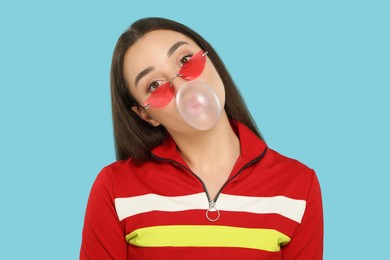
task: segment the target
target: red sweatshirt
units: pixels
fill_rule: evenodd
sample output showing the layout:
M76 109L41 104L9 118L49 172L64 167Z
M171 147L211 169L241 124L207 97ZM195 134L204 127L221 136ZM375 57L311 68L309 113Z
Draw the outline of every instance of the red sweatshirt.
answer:
M210 198L202 181L193 173L177 151L175 142L170 138L152 151L153 159L139 166L130 159L113 163L102 170L93 184L87 207L83 232L80 259L214 259L322 259L323 249L323 217L320 187L314 171L297 161L283 156L270 149L244 125L237 123L235 127L240 140L241 154L228 179L215 198Z

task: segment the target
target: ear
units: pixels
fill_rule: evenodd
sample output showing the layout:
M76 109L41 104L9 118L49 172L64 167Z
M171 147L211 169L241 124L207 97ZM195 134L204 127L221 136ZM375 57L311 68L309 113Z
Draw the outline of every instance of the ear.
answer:
M151 117L150 116L146 110L146 109L138 105L133 105L131 108L133 112L137 114L140 118L155 127L156 127L160 125L160 123Z

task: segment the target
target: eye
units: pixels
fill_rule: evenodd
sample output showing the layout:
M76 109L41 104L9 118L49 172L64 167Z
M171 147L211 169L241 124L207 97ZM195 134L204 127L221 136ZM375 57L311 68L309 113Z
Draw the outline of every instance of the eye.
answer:
M154 81L149 84L147 88L147 92L152 92L156 90L156 89L162 85L163 81L161 80L156 80L158 81Z
M180 66L182 66L190 61L192 56L194 55L192 54L188 54L186 55L182 58L180 60Z

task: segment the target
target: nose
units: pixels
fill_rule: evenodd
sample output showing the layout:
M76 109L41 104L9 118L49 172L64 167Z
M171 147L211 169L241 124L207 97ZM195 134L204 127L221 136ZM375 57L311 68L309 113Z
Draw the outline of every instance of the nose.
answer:
M187 82L189 81L185 80L178 75L171 80L173 81L171 81L173 86L175 90L175 94L177 93L181 86Z

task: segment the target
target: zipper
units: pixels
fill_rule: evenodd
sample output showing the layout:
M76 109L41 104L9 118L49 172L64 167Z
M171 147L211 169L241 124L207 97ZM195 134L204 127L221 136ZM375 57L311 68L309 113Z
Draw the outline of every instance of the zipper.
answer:
M202 186L206 194L208 201L209 207L206 211L206 217L209 221L213 222L217 221L220 217L220 212L216 207L216 203L222 191L227 185L241 174L241 172L253 164L257 162L262 159L262 158L265 154L267 150L265 147L264 151L260 155L243 166L240 169L236 174L225 182L219 190L214 198L215 199L211 199L206 186L200 177L197 176L193 171L182 164L170 159L162 158L152 154L152 157L158 160L162 161L169 162L184 169L192 175L197 179L198 179Z

